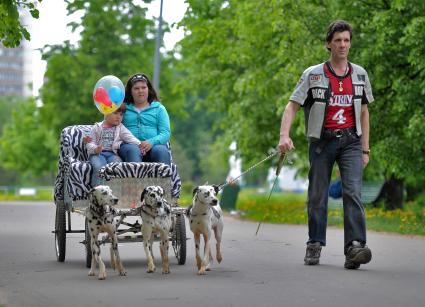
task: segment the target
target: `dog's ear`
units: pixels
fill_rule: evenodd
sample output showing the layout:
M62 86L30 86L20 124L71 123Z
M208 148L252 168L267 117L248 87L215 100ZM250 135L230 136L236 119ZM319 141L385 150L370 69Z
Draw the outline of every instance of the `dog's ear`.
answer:
M218 185L212 185L212 187L213 187L216 194L217 195L220 189L220 186Z
M148 192L147 187L142 191L140 198L140 201L143 202L144 201L144 197L147 192Z
M171 213L171 209L169 204L165 201L164 204L164 208L167 214L170 214Z
M199 187L195 187L195 189L194 189L192 194L193 194L194 197L195 195L199 190Z
M164 191L162 187L158 186L159 192L160 190L160 195L163 196L164 196Z

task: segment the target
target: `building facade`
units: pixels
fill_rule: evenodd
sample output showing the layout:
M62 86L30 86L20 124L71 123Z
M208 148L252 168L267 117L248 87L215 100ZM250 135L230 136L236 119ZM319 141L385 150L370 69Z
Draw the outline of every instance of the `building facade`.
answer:
M32 96L32 51L28 42L24 38L18 48L6 48L0 42L0 96L13 95L25 97ZM20 16L29 31L31 23L31 18L24 14Z

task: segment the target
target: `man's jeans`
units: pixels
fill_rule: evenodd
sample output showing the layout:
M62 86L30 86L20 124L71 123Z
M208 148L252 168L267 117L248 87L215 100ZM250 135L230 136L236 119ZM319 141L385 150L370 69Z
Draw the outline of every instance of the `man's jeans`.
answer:
M139 146L132 144L123 143L120 147L119 153L124 162L155 162L164 163L171 166L171 159L170 154L166 145L154 145L148 153L144 156L142 156Z
M361 200L361 193L363 166L361 141L359 137L355 135L345 135L338 138L336 137L327 140L320 153L317 153L316 149L322 141L312 142L309 145L309 159L310 163L308 197L308 209L309 243L316 242L320 242L324 247L326 243L327 211L329 185L333 166L336 160L339 167L342 183L342 192L344 215L344 240L345 252L352 241L358 241L362 243L366 243L366 233L364 209Z
M89 161L92 167L91 186L95 187L103 183L103 182L99 176L99 172L100 168L109 163L114 162L121 162L121 159L111 151L102 151L100 154L96 155L96 154L92 155L89 157Z

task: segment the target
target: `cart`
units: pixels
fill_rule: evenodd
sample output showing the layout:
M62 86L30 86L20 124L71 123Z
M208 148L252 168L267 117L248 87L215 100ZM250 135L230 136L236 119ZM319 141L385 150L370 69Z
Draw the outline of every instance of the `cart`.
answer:
M108 185L119 199L118 205L114 207L118 210L116 218L118 222L118 242L142 242L141 226L142 222L137 209L141 193L145 187L152 185L160 185L164 190L164 197L171 204L172 218L172 228L170 232L170 240L179 265L185 264L186 258L186 232L184 214L184 209L178 206L177 201L180 195L181 182L176 165L172 162L170 166L160 163L154 163L116 162L107 164L100 171L100 177L104 179L104 184ZM84 233L85 237L81 243L85 244L86 256L86 266L91 267L91 246L87 218L85 222L85 229L73 229L71 221L72 213L84 215L89 204L87 197L91 188L90 184L91 168L83 140L84 136L89 135L92 125L76 125L64 128L61 133L58 172L55 182L54 197L56 208L54 236L57 261L64 262L66 253L66 236L70 233ZM106 235L100 239L101 245L110 242L110 238Z

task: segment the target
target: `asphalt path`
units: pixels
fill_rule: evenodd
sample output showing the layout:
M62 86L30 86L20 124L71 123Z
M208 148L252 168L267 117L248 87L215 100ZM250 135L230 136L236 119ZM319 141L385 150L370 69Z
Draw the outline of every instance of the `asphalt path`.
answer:
M372 262L355 271L343 269L343 230L334 228L328 229L328 246L322 250L321 264L317 266L303 266L307 228L302 226L262 224L258 236L254 236L258 224L226 217L222 252L224 258L221 264L214 263L211 271L205 276L196 275L192 234L188 231L188 257L185 265L178 265L170 248L171 274L161 275L158 242L155 246L157 270L154 274L146 274L146 260L141 243L124 243L119 246L122 260L129 275L121 277L109 267L109 246L102 247L102 254L107 266L108 277L103 282L87 275L84 246L78 242L83 241L83 234L68 234L66 258L62 264L56 261L53 235L55 208L53 203L18 202L14 203L0 203L0 306L148 306L203 306L244 306L357 306L425 306L425 238L368 232L368 244L373 253ZM74 229L83 229L83 218L77 214L72 214L72 225Z

